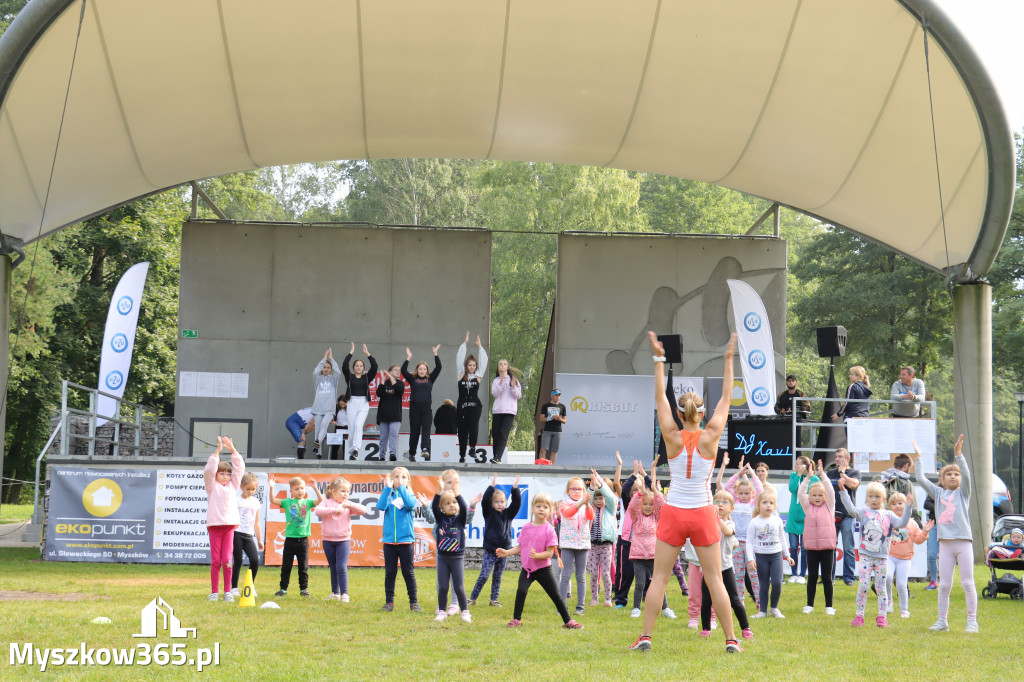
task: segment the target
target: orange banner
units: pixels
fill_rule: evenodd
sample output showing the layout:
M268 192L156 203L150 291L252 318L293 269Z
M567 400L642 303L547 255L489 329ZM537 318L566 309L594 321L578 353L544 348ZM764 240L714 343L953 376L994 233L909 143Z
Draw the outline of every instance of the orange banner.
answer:
M351 485L350 500L365 507L367 511L366 515L353 516L349 566L384 566L382 537L383 515L375 506L383 487L383 478L378 475L352 474L345 477ZM422 507L418 504L414 512L414 561L416 566L431 567L436 565L435 543L431 525L424 520ZM285 516L279 508L271 506L268 510L266 524L266 548L265 565L280 567L285 536ZM328 562L323 550L319 518L313 515L309 547L309 566L327 566ZM414 493L422 493L431 499L437 491L437 477L413 476L411 484ZM284 472L274 472L276 482L271 495L278 500L290 496L289 479L300 474ZM316 495L309 488L311 480L323 496L335 474L300 475L306 481L308 498L315 499Z

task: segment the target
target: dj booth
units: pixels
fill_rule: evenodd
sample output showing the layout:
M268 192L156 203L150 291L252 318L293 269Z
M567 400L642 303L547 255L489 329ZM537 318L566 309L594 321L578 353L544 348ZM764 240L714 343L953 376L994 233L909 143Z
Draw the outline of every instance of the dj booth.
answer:
M730 458L730 467L737 467L741 456L752 465L764 461L772 471L788 471L793 469L794 461L792 421L790 417L759 417L750 415L738 418L730 417L728 421L728 450ZM803 430L810 432L813 427L804 427L798 424L797 429L798 443L804 439ZM720 452L719 465L722 456Z

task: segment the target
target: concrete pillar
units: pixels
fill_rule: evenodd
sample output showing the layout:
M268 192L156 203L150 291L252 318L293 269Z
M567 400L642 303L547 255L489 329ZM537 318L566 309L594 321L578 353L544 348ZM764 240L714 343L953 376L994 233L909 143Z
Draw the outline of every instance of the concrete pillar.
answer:
M973 528L975 563L984 563L985 549L993 526L992 488L993 452L992 342L991 287L986 283L977 282L958 285L953 292L954 316L954 421L956 434L965 434L964 452L971 475L972 492L970 506L970 521Z

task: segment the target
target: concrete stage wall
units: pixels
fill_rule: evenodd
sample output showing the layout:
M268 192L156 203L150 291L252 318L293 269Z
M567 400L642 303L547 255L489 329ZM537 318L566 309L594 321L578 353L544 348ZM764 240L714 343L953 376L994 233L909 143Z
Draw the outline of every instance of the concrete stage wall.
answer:
M253 420L251 457L271 457L294 454L294 445L283 423L295 411L312 403L312 371L329 345L340 365L354 340L358 359L364 341L383 368L404 362L406 345L414 352L410 368L423 359L433 367L431 345L439 343L443 370L433 389L434 410L446 398L457 399L455 355L468 330L472 332L471 353L478 332L489 351L491 236L487 230L470 230L257 224L186 223L183 228L180 284L176 419L187 428L193 418ZM181 371L248 373L248 398L181 397ZM483 408L479 440L486 442L490 392L482 389ZM175 456L188 456L190 439L180 432L175 440ZM198 338L181 338L181 330L198 330ZM366 424L376 423L376 410L371 410ZM408 432L408 415L404 415L402 431ZM338 391L345 392L343 376Z
M677 376L721 377L721 360L732 326L732 311L726 279L745 280L761 295L770 319L776 356L777 386L784 384L786 344L786 241L776 238L733 236L670 236L563 234L559 236L555 337L555 373L650 375L653 370L647 335L648 329L660 334L676 333L682 335L683 367L676 367ZM736 377L742 377L737 361Z

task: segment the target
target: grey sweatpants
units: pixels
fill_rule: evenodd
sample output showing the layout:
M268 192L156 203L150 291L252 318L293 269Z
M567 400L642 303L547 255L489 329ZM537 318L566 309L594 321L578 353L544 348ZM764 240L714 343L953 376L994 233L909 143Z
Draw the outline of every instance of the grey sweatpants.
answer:
M559 586L560 590L559 595L568 595L570 577L575 573L577 601L576 608L583 609L585 602L586 580L586 568L589 549L570 549L560 548L559 550L563 565Z

